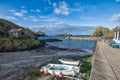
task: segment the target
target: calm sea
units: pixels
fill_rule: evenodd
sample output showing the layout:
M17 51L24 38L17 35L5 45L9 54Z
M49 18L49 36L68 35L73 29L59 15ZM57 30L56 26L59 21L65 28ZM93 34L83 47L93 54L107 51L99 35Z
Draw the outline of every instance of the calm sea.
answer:
M45 46L52 46L60 48L77 49L75 50L84 50L88 52L86 53L84 53L79 51L78 53L78 51L74 51L70 52L72 51L68 51L64 52L67 53L64 55L81 55L79 56L83 55L81 56L86 55L92 55L94 52L95 47L96 43L96 41L86 41L72 40L68 40L64 39L67 37L63 36L47 36L43 37L39 37L39 39L54 39L55 38L64 40L61 42L62 41L58 42L49 42L45 43L48 44ZM77 36L82 37L88 37L91 35L75 35L75 37L79 37Z

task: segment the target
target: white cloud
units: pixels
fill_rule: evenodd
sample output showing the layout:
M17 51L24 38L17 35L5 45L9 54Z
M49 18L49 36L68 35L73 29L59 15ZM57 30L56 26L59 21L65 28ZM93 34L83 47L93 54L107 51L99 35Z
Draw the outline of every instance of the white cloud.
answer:
M78 35L82 34L81 35L85 34L83 35L87 34L85 35L92 34L96 27L94 26L88 26L78 25L68 24L61 22L56 22L54 23L44 24L40 26L36 26L32 27L29 28L35 31L37 31L41 30L45 32L46 32L46 34L50 35L59 34L66 33L71 34L75 34L73 35L80 34Z
M39 21L36 17L32 16L28 16L30 17L28 18L34 22L38 22Z
M12 16L7 16L4 18L11 20L16 20L18 19Z
M24 20L28 20L29 19L25 17L21 18Z
M57 5L58 4L54 2L53 5L53 7L56 7Z
M32 21L34 22L38 22L38 19L33 19Z
M39 9L34 9L36 10L32 9L29 11L39 13L42 11Z
M54 10L55 13L58 14L62 14L60 9L56 7Z
M9 12L15 12L17 10L9 10Z
M24 15L20 12L15 12L14 15L17 16L22 17Z
M82 9L80 8L70 8L70 11L78 12L82 12Z
M87 20L93 20L95 18L89 17L78 17L78 19Z
M23 20L27 20L28 22L28 20L34 22L39 22L39 19L34 16L30 16L26 17L22 17Z
M120 23L120 14L116 14L112 16L111 21Z
M21 13L23 13L23 14L28 12L29 11L23 9L22 8Z
M22 11L18 12L15 10L9 10L9 12L11 12L16 16L21 17L25 16L23 15L29 11L22 9L20 10Z
M9 20L19 20L17 18L13 16L1 15L0 14L0 18L6 19Z
M58 4L54 3L53 5L54 9L54 13L60 15L65 15L66 16L70 14L70 13L67 3L64 1L60 2Z
M27 20L34 22L41 22L42 24L46 23L44 24L48 23L57 21L58 20L54 17L51 18L51 16L37 16L39 17L33 16L25 16L21 18L24 20L25 20L29 21Z
M40 16L40 18L45 19L47 19L51 17L49 16Z

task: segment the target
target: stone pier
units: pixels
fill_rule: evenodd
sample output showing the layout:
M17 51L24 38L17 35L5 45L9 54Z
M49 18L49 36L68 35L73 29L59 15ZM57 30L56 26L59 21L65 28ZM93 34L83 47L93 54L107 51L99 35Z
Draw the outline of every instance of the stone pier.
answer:
M91 72L90 80L120 80L120 49L115 48L111 48L110 46L103 42L98 41L97 44L95 51L95 53L93 57L93 63L92 61L93 66Z

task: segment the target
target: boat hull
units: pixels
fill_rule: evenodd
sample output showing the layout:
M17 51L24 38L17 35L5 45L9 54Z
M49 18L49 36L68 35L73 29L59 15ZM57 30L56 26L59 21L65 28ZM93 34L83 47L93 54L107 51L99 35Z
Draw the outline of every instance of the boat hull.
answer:
M74 76L76 73L79 73L80 67L77 67L78 66L64 65L64 64L48 64L48 65L43 67L44 70L47 70L49 74L50 73L51 74L53 73L53 70L55 72L55 75L59 75L62 72L64 75L71 75ZM53 67L53 69L50 68ZM54 67L53 66L54 66Z
M64 64L75 65L75 66L79 65L79 61L70 61L59 59L60 62Z

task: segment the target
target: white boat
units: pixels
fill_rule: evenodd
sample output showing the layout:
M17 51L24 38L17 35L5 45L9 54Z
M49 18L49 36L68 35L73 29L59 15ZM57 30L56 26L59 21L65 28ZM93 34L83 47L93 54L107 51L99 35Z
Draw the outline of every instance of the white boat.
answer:
M73 76L79 73L80 67L68 65L60 64L49 64L41 68L45 69L43 70L46 71L47 69L48 73L52 74L54 70L56 76L57 75L58 75L62 72L63 75L72 75Z
M76 60L67 60L59 59L60 62L64 64L74 65L78 66L80 62L79 60L75 61Z

